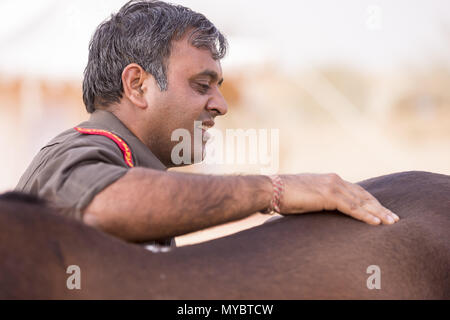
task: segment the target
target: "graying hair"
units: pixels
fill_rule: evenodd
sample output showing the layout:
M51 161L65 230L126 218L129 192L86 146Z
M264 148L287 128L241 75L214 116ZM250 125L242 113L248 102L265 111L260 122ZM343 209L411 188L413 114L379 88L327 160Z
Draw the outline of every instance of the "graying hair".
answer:
M172 42L180 39L190 30L189 43L197 48L207 48L211 53L214 60L221 60L226 54L228 45L225 36L203 15L183 6L166 3L161 1L145 0L132 0L125 4L118 13L114 14L97 28L90 42L88 63L84 73L83 88L83 100L88 112L92 114L98 106L106 107L114 103L119 103L123 93L122 73L126 66L132 63L136 63L155 78L161 91L166 91L168 87L167 74L167 63L170 56Z

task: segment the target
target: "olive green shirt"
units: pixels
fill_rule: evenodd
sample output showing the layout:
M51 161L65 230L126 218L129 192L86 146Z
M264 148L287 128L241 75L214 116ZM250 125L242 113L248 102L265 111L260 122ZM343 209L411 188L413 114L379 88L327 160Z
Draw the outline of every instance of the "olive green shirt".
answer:
M72 128L60 134L41 149L23 175L16 187L16 191L30 193L46 199L51 205L57 207L65 215L81 220L83 211L90 203L97 194L126 174L130 167L126 164L122 151L114 141L105 136L82 134ZM108 111L97 110L91 116L89 120L77 126L81 128L106 130L120 137L131 150L134 167L144 167L163 171L167 169L155 155L116 117Z

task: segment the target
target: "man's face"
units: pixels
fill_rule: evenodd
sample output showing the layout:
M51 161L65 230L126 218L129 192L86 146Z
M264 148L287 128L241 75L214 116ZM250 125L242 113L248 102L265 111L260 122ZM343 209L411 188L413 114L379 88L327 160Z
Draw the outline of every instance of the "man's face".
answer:
M172 148L180 142L171 140L172 133L178 129L185 129L189 131L192 139L191 148L192 162L194 158L194 151L203 153L206 141L201 141L199 145L194 145L194 121L203 123L203 129L213 127L215 116L227 114L228 106L220 91L220 86L223 80L220 62L213 59L209 50L196 48L189 44L186 37L179 41L173 42L171 55L169 59L167 74L168 82L168 90L161 92L152 77L152 90L147 91L146 98L149 107L148 112L149 123L148 138L150 149L167 166L173 166L171 159ZM208 138L206 130L196 129L197 133L203 134L203 140Z

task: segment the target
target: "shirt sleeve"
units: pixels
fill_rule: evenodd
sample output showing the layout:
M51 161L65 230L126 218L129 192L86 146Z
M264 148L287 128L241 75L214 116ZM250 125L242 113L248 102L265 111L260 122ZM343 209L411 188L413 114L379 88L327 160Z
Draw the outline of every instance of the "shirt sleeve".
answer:
M97 194L126 174L129 168L125 165L122 153L115 143L106 137L85 135L78 138L70 144L66 143L62 146L58 146L56 150L50 151L39 173L35 179L34 184L38 195L48 200L52 206L59 208L64 214L82 220L82 212L90 203Z

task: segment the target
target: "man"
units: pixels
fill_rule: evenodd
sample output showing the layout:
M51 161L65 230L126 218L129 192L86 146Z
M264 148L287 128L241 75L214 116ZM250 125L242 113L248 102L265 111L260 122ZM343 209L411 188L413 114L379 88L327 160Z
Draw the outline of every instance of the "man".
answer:
M16 189L42 196L66 214L127 241L140 243L165 239L247 217L253 213L266 211L289 214L335 209L372 225L394 223L400 219L359 186L344 181L335 174L307 174L274 176L211 176L166 172L167 168L175 166L171 156L175 143L171 141L171 134L179 128L194 133L194 122L201 123L203 138L207 139L206 130L214 125L215 117L226 114L228 106L220 91L223 80L220 60L225 56L227 45L225 37L202 15L183 7L156 1L130 1L119 12L98 27L92 39L83 85L83 98L88 112L92 114L90 120L57 136L39 152L21 179ZM204 140L199 149L204 149Z

